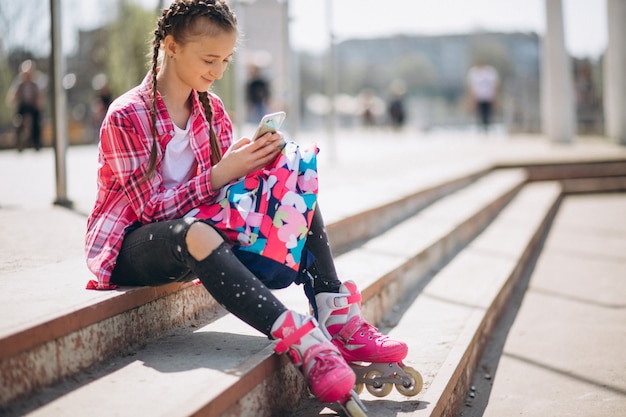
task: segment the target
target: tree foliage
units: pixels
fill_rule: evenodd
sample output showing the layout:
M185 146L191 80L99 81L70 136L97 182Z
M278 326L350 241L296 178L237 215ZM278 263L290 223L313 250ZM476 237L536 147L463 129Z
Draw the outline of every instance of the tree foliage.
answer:
M0 47L0 91L2 95L0 102L0 127L10 124L13 112L13 108L9 104L4 98L8 91L12 82L13 76L13 71L9 68L8 59L6 52L3 48Z
M140 83L149 68L152 57L152 41L156 18L156 13L155 9L147 10L141 6L132 2L121 2L116 19L111 22L106 28L107 34L107 46L106 71L108 75L111 89L114 95L118 95Z

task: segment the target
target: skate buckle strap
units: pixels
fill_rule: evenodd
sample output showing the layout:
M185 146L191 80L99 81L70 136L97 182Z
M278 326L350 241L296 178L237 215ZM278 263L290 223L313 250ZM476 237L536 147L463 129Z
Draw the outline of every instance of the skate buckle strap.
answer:
M370 326L361 316L358 315L353 317L347 322L343 326L340 331L333 336L334 339L339 339L345 344L349 341L356 332L364 325Z
M302 326L296 329L290 334L278 341L274 349L277 354L283 354L288 350L290 346L299 342L303 336L304 336L314 329L316 327L316 323L314 319L312 319L302 324Z
M360 304L362 299L361 294L358 292L353 294L347 295L336 295L333 299L333 306L331 307L338 308L342 308L347 307L352 304Z

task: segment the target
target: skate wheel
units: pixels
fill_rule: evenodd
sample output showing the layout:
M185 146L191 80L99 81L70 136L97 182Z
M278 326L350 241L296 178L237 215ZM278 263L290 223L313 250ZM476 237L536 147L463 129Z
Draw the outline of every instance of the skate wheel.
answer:
M421 375L418 371L411 367L403 367L403 371L408 374L411 380L411 384L408 386L401 384L395 384L397 391L403 395L408 396L408 397L417 395L421 391L423 387L423 379Z
M389 383L382 383L375 380L384 376L383 372L375 369L370 371L365 375L365 379L370 380L366 385L366 388L369 393L377 397L384 397L388 395L391 391L393 386Z
M350 417L367 417L367 414L365 412L357 402L352 399L345 403L345 409Z
M354 392L355 390L356 394L361 394L363 392L364 384L362 383L356 383L354 387Z

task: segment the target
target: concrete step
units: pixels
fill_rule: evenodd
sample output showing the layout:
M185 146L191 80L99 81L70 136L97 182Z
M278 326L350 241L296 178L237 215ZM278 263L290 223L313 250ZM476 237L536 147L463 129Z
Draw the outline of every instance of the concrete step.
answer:
M124 354L145 344L147 340L160 337L175 327L187 325L196 320L208 321L225 314L203 288L190 284L174 284L158 288L129 288L108 292L85 291L83 285L89 278L83 258L72 253L63 262L52 262L12 272L7 291L0 295L0 303L6 306L19 305L20 313L16 318L11 314L0 315L0 406L78 372L111 356ZM427 186L421 183L416 192L407 195L396 193L386 202L350 215L346 214L328 225L328 233L336 253L342 253L370 236L363 226L368 224L372 230L381 230L403 217L408 217L440 196L460 188L485 174L487 170L480 167L472 171L465 170L458 176L442 176L439 181L429 181ZM65 227L72 223L72 230L84 230L84 220L73 218L64 220Z
M89 277L83 258L72 253L67 259L13 272L4 293L0 295L0 303L6 306L19 306L20 313L16 318L13 314L0 315L0 406L4 405L113 356L128 353L143 345L149 340L163 336L173 328L188 325L198 319L205 323L226 314L203 288L190 284L173 284L157 288L129 288L105 292L85 291L84 286ZM410 194L401 196L397 193L387 202L351 215L345 215L328 225L328 233L336 253L340 253L370 237L366 224L373 230L379 231L409 216L446 193L459 189L488 172L483 167L472 171L463 171L462 175L442 177L439 182L433 181ZM84 219L72 219L72 230L84 230ZM69 225L69 218L62 223Z
M124 415L145 413L148 408L153 415L279 415L286 410L293 410L305 391L303 379L285 358L274 355L271 343L257 332L229 314L200 327L182 328L148 344L129 356L116 357L99 366L45 390L40 394L13 407L13 413L39 415L76 415L87 408L91 415ZM527 179L522 169L496 171L476 180L470 185L437 201L396 226L338 257L336 263L341 277L356 280L363 292L365 314L370 321L377 323L398 304L403 295L425 285L429 277L461 248L469 243L514 196ZM306 300L300 288L294 286L276 293L288 306L302 311L306 309ZM92 406L103 393L116 399L101 408ZM422 364L418 361L414 367L420 369ZM293 383L284 384L285 379Z
M424 372L426 389L419 399L429 406L416 412L414 416L439 416L452 415L464 401L468 392L472 374L476 367L487 338L504 308L515 285L539 250L562 197L561 185L554 182L528 184L490 225L487 229L436 275L402 317L402 321L391 332L392 336L414 342L414 363L419 363Z
M419 370L424 380L424 390L415 397L406 398L394 390L385 398L378 398L365 391L360 396L372 416L398 415L420 417L454 416L469 391L469 385L486 340L508 300L513 288L540 247L561 200L562 188L560 184L553 182L527 184L490 224L487 228L440 270L433 275L424 286L407 293L395 312L385 318L387 333L394 338L406 341L410 347L405 364ZM296 417L315 417L328 414L330 410L310 399L306 399L291 416Z
M6 281L5 303L10 303L19 313L0 319L0 406L87 368L108 357L125 353L146 343L148 339L165 334L174 327L191 323L201 316L221 314L217 304L202 288L192 284L177 284L156 288L139 288L103 292L97 291L87 291L83 288L89 277L85 270L84 259L77 258L15 273Z

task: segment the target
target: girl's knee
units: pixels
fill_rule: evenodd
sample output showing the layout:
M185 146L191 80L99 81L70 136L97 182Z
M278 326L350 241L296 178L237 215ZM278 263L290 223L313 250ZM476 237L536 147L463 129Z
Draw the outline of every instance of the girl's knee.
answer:
M190 226L186 236L186 242L188 251L191 256L198 261L201 261L211 254L213 250L219 246L224 240L218 232L206 223L197 221Z

